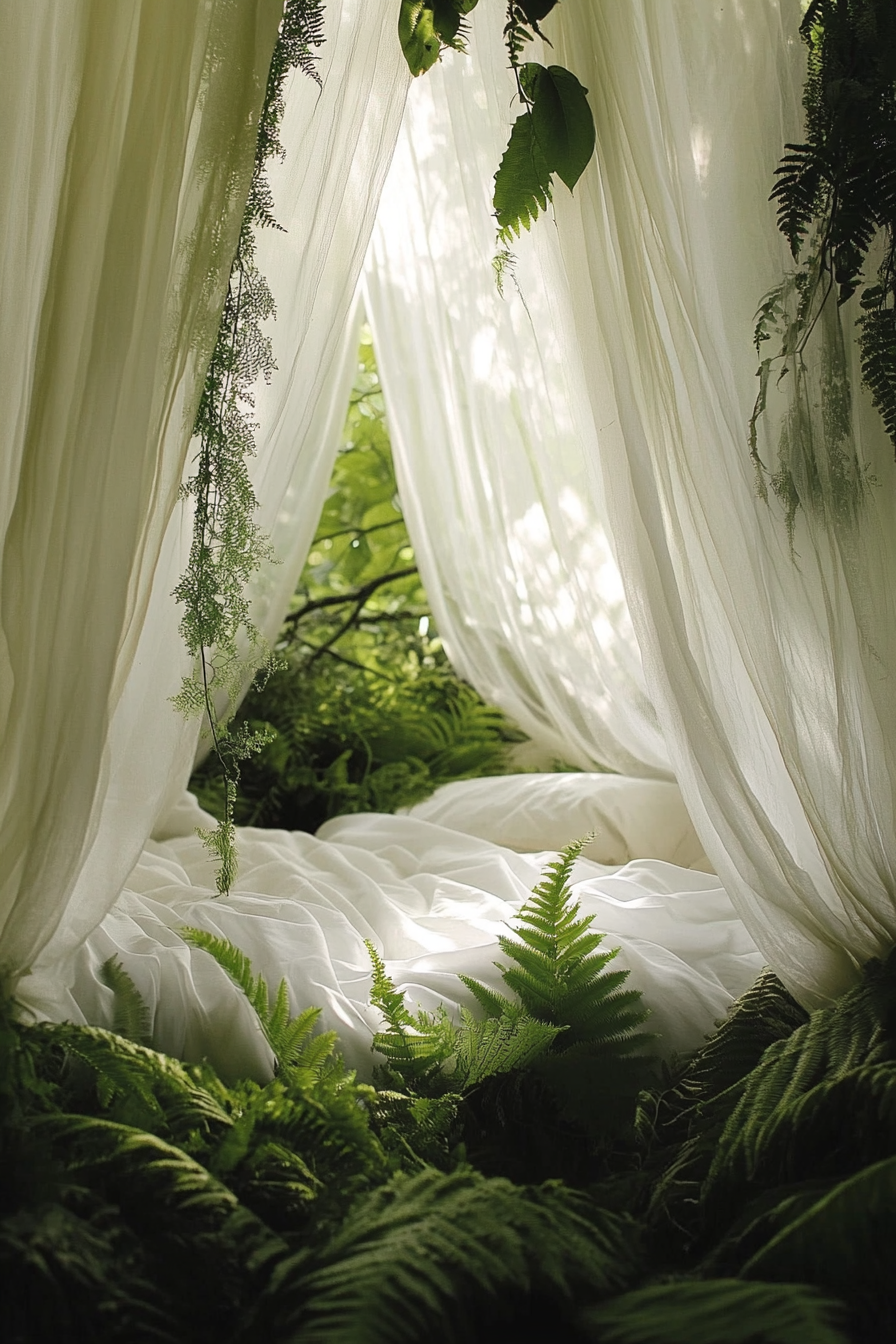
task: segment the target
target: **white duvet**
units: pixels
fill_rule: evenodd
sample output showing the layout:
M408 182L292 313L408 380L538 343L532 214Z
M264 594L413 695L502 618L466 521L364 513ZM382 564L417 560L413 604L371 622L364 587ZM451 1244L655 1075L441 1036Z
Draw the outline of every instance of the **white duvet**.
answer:
M456 973L465 972L500 988L496 942L556 851L571 839L593 831L594 837L572 872L575 895L618 956L614 965L631 969L629 985L642 990L662 1054L694 1048L759 973L763 961L704 857L674 784L604 775L510 775L449 785L404 815L363 814L330 820L316 834L243 828L239 832L240 874L230 897L216 898L211 861L193 830L209 821L189 795L147 846L117 903L75 958L65 1012L97 1024L111 1022L111 994L97 978L99 965L116 954L150 1005L154 1046L187 1059L209 1058L224 1076L269 1076L272 1060L251 1009L210 955L184 944L177 930L186 923L220 933L246 952L273 987L286 976L294 1009L320 1005L323 1027L339 1030L344 1055L364 1076L372 1069L371 1037L379 1017L368 1005L371 966L363 941L371 939L413 1004L457 1006L471 1001Z

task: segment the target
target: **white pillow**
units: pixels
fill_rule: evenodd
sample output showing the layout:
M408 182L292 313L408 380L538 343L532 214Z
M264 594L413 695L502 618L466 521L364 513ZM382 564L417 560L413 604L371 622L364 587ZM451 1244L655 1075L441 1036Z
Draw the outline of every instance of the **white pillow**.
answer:
M402 811L407 815L490 841L521 853L555 850L593 831L595 835L583 851L583 856L607 866L621 866L634 859L656 858L684 867L711 871L676 783L593 773L537 773L500 776L453 782L438 789L430 799Z

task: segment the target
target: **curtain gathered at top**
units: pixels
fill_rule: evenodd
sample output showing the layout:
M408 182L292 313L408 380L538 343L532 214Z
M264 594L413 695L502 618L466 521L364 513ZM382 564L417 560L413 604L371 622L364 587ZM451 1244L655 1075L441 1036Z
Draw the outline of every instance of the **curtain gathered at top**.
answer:
M506 143L515 87L502 40L502 7L485 2L472 13L470 55L445 54L440 65L415 82L377 218L364 275L364 297L383 381L401 500L438 628L455 668L549 752L581 769L608 768L630 775L671 777L668 754L646 689L601 498L587 464L598 452L598 434L582 362L569 354L574 319L553 222L546 217L515 247L516 265L500 296L491 263L497 248L491 202L492 180Z
M165 702L189 667L179 649L176 612L162 585L184 557L176 499L205 368L214 342L253 163L255 130L282 7L274 0L128 0L36 0L4 5L0 84L2 211L0 338L4 415L0 434L0 960L13 978L31 965L52 939L60 949L76 947L115 899L148 834L184 729Z

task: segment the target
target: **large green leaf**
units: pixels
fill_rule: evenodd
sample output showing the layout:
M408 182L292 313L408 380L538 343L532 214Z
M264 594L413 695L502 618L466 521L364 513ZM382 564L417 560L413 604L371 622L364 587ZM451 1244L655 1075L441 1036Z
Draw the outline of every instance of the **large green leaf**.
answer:
M585 89L570 72L559 66L545 67L530 61L519 68L520 82L529 106L516 122L496 177L493 202L499 227L499 240L506 244L524 228L528 229L551 198L551 174L556 173L571 191L594 153L595 128Z
M419 0L401 0L398 25L399 41L410 71L416 77L428 70L438 58L441 46L439 35L435 30L433 8Z
M551 169L535 133L533 116L528 110L517 119L496 176L493 202L499 227L499 237L502 242L508 242L524 228L529 229L541 210L545 209L551 196L550 185Z
M536 63L527 63L521 67L520 76L525 93L531 102L535 136L552 173L556 173L571 191L591 159L595 146L595 128L585 89L571 72L560 66L544 67Z
M527 22L531 24L538 24L555 6L558 0L517 0L517 6L524 16Z

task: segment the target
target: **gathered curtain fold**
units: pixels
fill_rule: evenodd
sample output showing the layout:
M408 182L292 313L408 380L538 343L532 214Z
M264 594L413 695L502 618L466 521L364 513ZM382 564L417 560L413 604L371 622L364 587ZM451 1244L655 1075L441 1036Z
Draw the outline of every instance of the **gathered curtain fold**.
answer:
M29 967L65 919L65 941L77 941L111 904L152 823L152 808L168 763L153 756L176 748L179 732L165 723L164 696L175 689L183 661L173 643L148 676L147 612L156 605L159 567L179 487L201 384L214 341L253 164L255 129L282 7L274 0L132 0L35 0L35 4L5 6L0 96L3 106L0 342L3 390L0 592L0 924L4 969L14 977ZM115 823L90 890L74 896L80 873L112 819ZM130 779L122 778L117 758L124 748L143 758Z
M572 62L593 96L598 128L597 158L572 200L557 196L557 225L575 313L573 340L584 353L588 389L607 379L618 411L618 423L600 437L601 479L645 668L682 793L709 856L761 951L805 1004L814 1004L842 990L865 960L886 951L896 939L896 697L896 540L890 519L896 478L891 444L861 385L849 309L842 314L845 342L841 371L851 390L850 453L867 467L868 485L855 509L843 509L827 459L839 452L826 408L812 403L815 496L805 491L790 547L782 504L760 499L746 431L757 389L751 331L758 303L792 265L767 200L784 143L800 141L803 56L797 34L800 6L759 1L716 8L638 0L628 5L563 6L553 31L558 57ZM792 411L793 377L774 388L762 427L761 456L774 472L777 433ZM818 399L828 357L819 330L807 355Z

